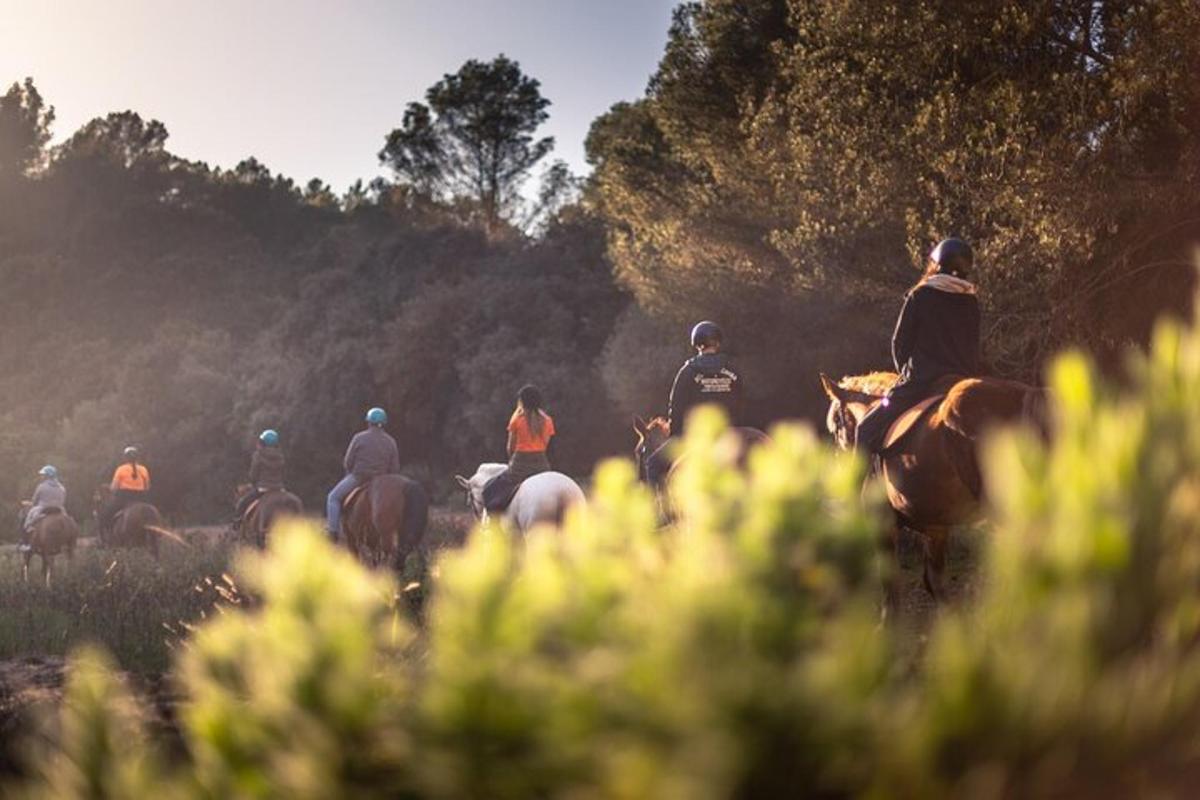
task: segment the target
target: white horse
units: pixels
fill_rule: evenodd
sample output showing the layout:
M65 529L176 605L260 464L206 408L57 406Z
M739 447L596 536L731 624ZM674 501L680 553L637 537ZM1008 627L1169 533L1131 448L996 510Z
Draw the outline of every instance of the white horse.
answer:
M525 533L538 524L560 526L567 510L574 505L586 503L585 495L577 483L569 477L559 472L550 471L531 476L522 482L503 517L521 533ZM480 465L475 474L469 479L459 475L455 476L459 484L466 490L469 503L477 519L487 521L488 515L483 503L483 487L508 467L503 463L486 463Z

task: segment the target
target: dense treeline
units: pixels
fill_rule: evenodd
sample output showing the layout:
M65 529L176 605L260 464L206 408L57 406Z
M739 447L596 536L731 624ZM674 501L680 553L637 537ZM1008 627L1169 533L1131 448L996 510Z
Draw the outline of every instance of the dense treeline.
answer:
M1151 320L1189 295L1187 257L1200 235L1200 20L1193 0L1050 0L1044 3L932 0L903 4L798 0L710 0L681 4L645 98L619 104L594 123L587 147L596 172L582 187L558 163L547 169L537 204L521 200L521 182L541 168L554 143L536 132L551 111L536 82L509 59L468 63L406 108L394 132L381 132L380 160L391 176L336 197L320 179L298 186L250 157L232 169L214 169L170 152L166 126L128 111L97 119L51 148L53 111L30 80L0 96L0 298L6 334L0 352L0 496L14 498L47 459L63 467L79 502L126 441L140 442L157 471L160 499L171 512L210 518L242 471L253 432L268 424L283 430L296 488L312 503L336 476L343 445L368 403L389 406L411 471L428 480L502 454L504 420L516 388L529 379L544 385L563 432L557 457L567 470L586 472L598 456L622 449L626 413L661 411L687 324L702 316L722 319L749 380L753 424L818 411L815 371L879 367L898 300L931 243L953 231L979 246L988 362L1000 374L1034 378L1047 355L1067 342L1085 344L1106 364L1125 342L1144 340Z
M1106 360L1128 341L1143 341L1158 312L1186 301L1190 250L1200 238L1200 19L1194 0L1047 0L919 0L903 3L824 0L711 0L680 5L666 51L645 99L617 106L594 125L588 145L597 204L609 226L609 253L619 274L652 318L681 322L703 311L730 321L765 416L791 415L820 401L810 384L815 369L860 369L881 364L899 300L933 243L954 232L978 245L988 361L999 374L1035 378L1045 357L1066 343L1083 344ZM648 374L662 367L662 354L634 347L648 325L644 315L630 314L614 337L613 357L630 375Z
M0 279L5 338L0 354L2 426L0 496L14 498L29 487L33 470L47 460L60 466L73 490L75 511L84 512L93 485L105 479L126 441L140 444L155 473L157 500L182 517L211 519L227 502L258 429L271 426L283 432L295 488L314 504L339 473L341 453L369 404L388 406L410 472L433 481L503 456L504 426L518 388L527 380L543 384L566 436L554 455L566 469L584 472L617 438L596 363L626 296L615 285L605 258L601 222L579 207L545 206L535 240L499 216L479 225L477 201L443 197L384 181L339 200L318 180L302 189L250 158L228 171L185 160L169 151L166 126L128 111L92 121L58 147L46 148L52 116L32 81L12 88L0 103L0 128L30 131L28 147L5 149L0 167Z

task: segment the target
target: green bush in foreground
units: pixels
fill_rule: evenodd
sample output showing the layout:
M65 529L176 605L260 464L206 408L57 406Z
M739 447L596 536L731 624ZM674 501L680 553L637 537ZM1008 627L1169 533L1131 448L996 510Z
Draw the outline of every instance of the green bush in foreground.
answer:
M1179 792L1195 762L1200 703L1200 407L1200 336L1163 325L1150 354L1133 365L1134 390L1123 396L1101 385L1083 358L1065 356L1051 372L1058 403L1056 444L1049 449L1022 431L999 435L986 452L993 522L973 604L941 613L916 664L875 620L877 519L872 502L860 502L860 462L834 455L801 426L780 426L742 474L716 415L697 416L688 445L692 455L673 487L680 518L667 530L657 530L654 504L625 463L603 465L589 509L571 517L562 533L540 531L523 540L480 529L465 549L442 557L424 633L409 630L398 608L392 580L367 573L305 526L280 532L267 556L243 559L237 580L261 601L211 621L195 636L175 672L189 699L181 715L187 758L169 761L144 745L133 704L92 654L78 659L52 748L41 755L33 796L356 797L620 798L1045 796Z

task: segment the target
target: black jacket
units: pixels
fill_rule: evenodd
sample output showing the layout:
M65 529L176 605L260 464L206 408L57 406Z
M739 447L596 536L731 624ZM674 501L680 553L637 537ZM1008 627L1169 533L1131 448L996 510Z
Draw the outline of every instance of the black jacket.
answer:
M249 475L251 484L261 489L269 490L284 489L284 466L285 460L282 451L275 447L260 447L253 452Z
M980 372L980 308L976 295L948 293L928 286L919 286L908 295L900 314L892 340L893 361L904 383L919 384L933 381L948 375L975 376Z
M741 375L729 362L724 353L700 354L686 362L677 374L670 395L668 415L671 436L681 436L688 415L694 407L704 404L713 404L723 407L734 426L742 424L744 387Z

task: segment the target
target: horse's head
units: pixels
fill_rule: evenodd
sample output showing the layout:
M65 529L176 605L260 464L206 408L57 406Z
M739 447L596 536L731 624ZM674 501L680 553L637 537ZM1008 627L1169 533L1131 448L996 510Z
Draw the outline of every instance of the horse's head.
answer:
M486 485L506 468L504 464L481 464L474 475L470 479L460 475L455 476L456 481L465 492L467 503L477 520L485 519L486 511L483 499L483 490Z
M634 459L639 479L648 483L648 466L649 458L663 446L669 437L669 424L663 417L654 417L648 422L635 415L633 422L634 430L638 440L634 453Z
M836 383L823 373L820 377L823 389L831 401L826 420L826 426L840 450L853 449L858 424L868 411L872 409L895 381L896 377L893 373L880 373L843 379Z

